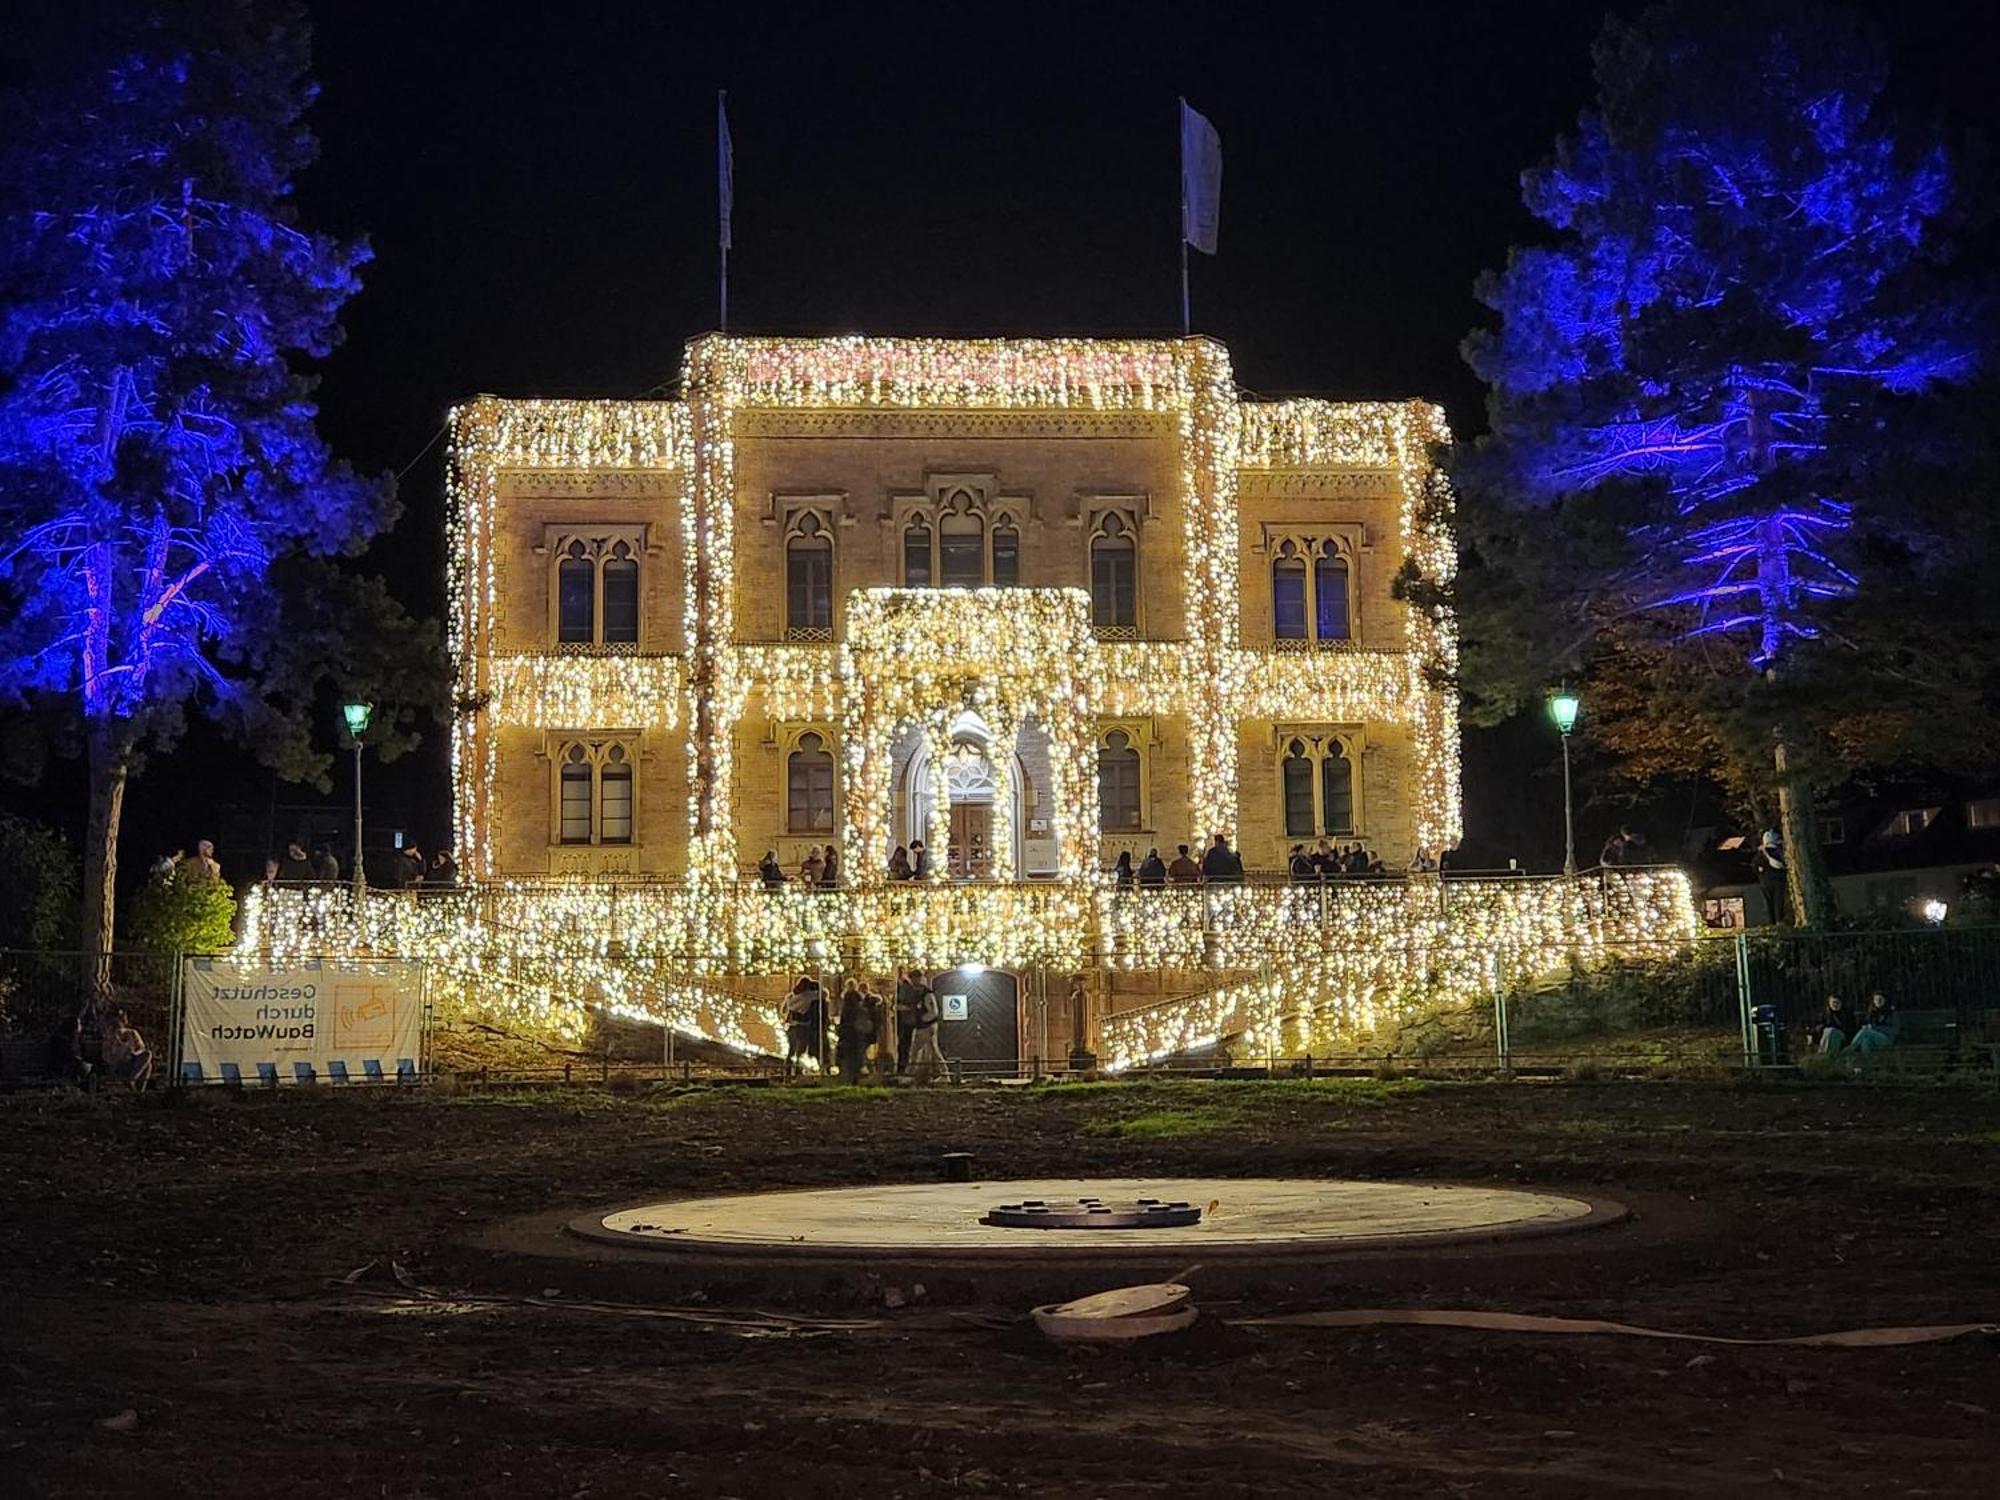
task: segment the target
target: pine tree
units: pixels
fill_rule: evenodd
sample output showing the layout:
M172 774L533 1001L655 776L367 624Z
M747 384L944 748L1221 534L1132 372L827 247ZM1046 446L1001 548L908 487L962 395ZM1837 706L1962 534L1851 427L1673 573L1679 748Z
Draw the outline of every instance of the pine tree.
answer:
M311 101L308 30L300 5L252 0L153 0L148 5L72 4L52 22L30 85L6 100L0 131L0 539L0 697L68 696L80 714L91 774L82 935L100 988L108 974L119 819L127 777L140 746L170 743L191 704L237 718L262 714L258 659L270 651L286 567L352 552L392 518L391 487L335 460L317 434L311 384L298 367L336 347L340 306L357 290L367 248L300 228L290 201L291 180L315 154L301 117Z
M1606 25L1595 50L1598 104L1523 183L1526 206L1554 232L1549 243L1519 249L1477 289L1501 325L1467 340L1466 358L1490 387L1490 436L1464 470L1475 552L1504 579L1488 645L1524 662L1523 633L1618 683L1629 699L1657 685L1653 730L1701 742L1704 757L1743 776L1745 742L1757 742L1783 830L1793 911L1808 922L1823 915L1809 783L1829 758L1814 729L1818 692L1870 693L1902 675L1905 695L1923 693L1869 571L1912 583L1941 538L1923 474L1938 461L1926 397L1976 370L1971 311L1940 276L1951 172L1938 140L1895 130L1879 113L1885 71L1879 47L1851 16L1769 0L1725 8L1673 3ZM1627 703L1621 726L1635 734L1646 707ZM1537 610L1540 624L1504 629Z

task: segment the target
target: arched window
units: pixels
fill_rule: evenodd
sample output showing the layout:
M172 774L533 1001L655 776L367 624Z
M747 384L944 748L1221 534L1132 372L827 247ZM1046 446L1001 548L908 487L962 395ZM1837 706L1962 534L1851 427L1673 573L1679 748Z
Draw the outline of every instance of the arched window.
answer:
M832 833L834 825L834 763L825 738L815 731L800 735L787 761L787 827L791 833Z
M1272 590L1274 634L1278 640L1301 640L1307 638L1306 567L1294 544L1288 541L1282 544L1272 564Z
M588 644L595 640L595 569L583 541L574 541L565 551L558 565L559 642L565 644Z
M1019 583L1020 534L1010 519L1003 518L995 522L992 534L992 582L995 587L1016 587Z
M601 580L603 595L603 642L607 644L633 644L639 640L639 567L630 544L621 540L613 545L601 568Z
M1353 806L1353 766L1338 743L1328 743L1321 764L1321 792L1320 831L1327 835L1350 834L1354 831Z
M1316 609L1316 635L1320 641L1340 641L1348 639L1350 633L1348 584L1349 572L1347 560L1331 551L1322 551L1315 562L1314 588Z
M946 511L939 520L940 583L945 587L977 588L985 583L984 548L984 528L980 516L968 508Z
M1099 748L1098 769L1101 828L1108 830L1132 830L1142 827L1140 757L1128 734L1121 730L1113 730L1105 736Z
M904 535L904 585L910 588L929 587L932 582L932 533L927 523L921 519L916 519L906 529Z
M592 842L593 769L587 749L580 745L571 745L565 754L560 773L560 842L567 844L588 844Z
M1315 836L1314 766L1307 746L1303 740L1293 739L1287 746L1282 768L1285 827L1286 836L1295 838Z
M808 513L800 518L787 544L787 628L790 633L820 636L832 629L832 540L817 517Z
M632 769L623 746L613 745L606 751L600 773L600 842L607 844L627 844L633 840L633 788Z
M1091 580L1093 624L1101 628L1130 628L1136 625L1136 561L1134 541L1130 529L1120 515L1106 514L1091 544Z

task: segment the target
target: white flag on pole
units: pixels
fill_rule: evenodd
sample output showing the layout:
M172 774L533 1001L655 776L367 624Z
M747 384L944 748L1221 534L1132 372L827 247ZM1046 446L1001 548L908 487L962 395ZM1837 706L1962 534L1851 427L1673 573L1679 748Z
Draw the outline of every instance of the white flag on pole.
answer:
M1216 254L1218 238L1222 162L1220 138L1210 120L1180 100L1183 237L1186 243L1205 254Z
M726 93L718 90L718 168L719 246L725 250L732 248L733 178L733 147L726 112Z

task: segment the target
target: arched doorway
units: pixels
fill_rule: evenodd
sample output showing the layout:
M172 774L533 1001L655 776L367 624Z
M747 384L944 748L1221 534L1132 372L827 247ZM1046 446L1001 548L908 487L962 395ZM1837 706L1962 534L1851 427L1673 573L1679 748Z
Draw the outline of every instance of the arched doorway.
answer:
M992 758L997 750L991 731L977 714L966 712L952 725L950 753L935 765L920 737L913 735L905 771L898 841L906 845L926 838L926 819L940 773L948 806L946 849L932 852L938 873L956 879L991 879L996 870L993 846L997 784ZM1012 865L1018 877L1025 874L1024 823L1028 776L1019 756L1014 754L1008 788L1012 812Z
M1020 988L1016 975L976 965L967 965L934 974L932 982L940 1008L940 1045L948 1061L961 1064L970 1072L1014 1074L1020 1072Z

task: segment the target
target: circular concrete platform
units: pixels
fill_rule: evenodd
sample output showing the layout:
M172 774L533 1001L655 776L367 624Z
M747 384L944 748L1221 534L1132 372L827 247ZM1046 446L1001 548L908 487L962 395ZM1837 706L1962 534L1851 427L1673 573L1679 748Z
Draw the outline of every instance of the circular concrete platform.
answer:
M1541 1191L1422 1183L1289 1179L1118 1178L867 1186L690 1199L632 1207L570 1220L569 1232L594 1242L632 1249L708 1255L902 1257L1020 1260L1128 1258L1134 1255L1185 1255L1191 1260L1438 1245L1559 1233L1621 1220L1627 1212L1620 1204ZM1207 1210L1197 1225L1145 1229L1022 1229L981 1224L981 1217L1002 1203L1084 1197L1183 1200Z

